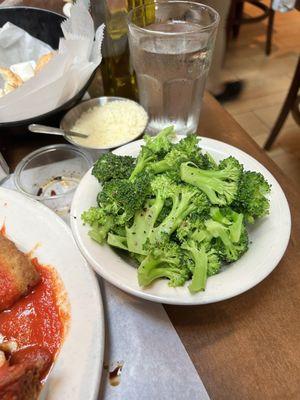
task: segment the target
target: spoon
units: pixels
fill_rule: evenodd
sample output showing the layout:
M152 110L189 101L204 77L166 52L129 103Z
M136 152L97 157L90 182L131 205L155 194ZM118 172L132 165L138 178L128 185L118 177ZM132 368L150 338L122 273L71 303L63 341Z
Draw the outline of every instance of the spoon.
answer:
M32 124L28 126L29 131L36 133L40 133L52 135L64 136L70 136L83 138L87 138L89 135L71 131L64 130L59 128L42 125L36 124Z

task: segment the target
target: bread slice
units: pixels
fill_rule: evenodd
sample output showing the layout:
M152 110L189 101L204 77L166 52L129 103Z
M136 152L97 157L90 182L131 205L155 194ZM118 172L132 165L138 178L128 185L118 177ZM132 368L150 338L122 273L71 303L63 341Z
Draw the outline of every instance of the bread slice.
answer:
M35 69L35 73L37 73L42 69L43 69L46 64L51 60L54 55L54 52L50 52L46 54L45 54L42 56L37 60Z
M23 83L22 79L16 74L11 71L10 69L2 67L0 67L0 74L2 78L4 81L4 85L3 90L0 91L4 94L7 94L22 85Z

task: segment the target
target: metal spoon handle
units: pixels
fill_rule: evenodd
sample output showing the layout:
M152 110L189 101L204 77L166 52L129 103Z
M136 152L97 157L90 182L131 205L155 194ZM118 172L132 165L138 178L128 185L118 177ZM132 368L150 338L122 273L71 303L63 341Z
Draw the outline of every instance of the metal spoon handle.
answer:
M76 132L70 131L66 131L59 128L42 125L36 124L32 124L28 126L28 128L31 132L38 133L39 133L62 136L74 136L83 138L87 138L89 136L88 135Z

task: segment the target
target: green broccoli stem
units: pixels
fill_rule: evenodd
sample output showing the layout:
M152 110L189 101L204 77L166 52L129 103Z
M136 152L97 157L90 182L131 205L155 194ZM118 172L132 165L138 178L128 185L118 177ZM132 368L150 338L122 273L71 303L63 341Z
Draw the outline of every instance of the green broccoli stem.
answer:
M144 246L147 240L148 239L157 219L164 205L164 199L159 193L155 199L153 205L149 200L142 211L138 211L135 215L133 224L130 228L126 227L126 234L128 250L131 252L143 255L147 255L147 251L145 251Z
M148 155L143 155L145 154L141 153L141 156L138 157L137 160L135 167L131 174L129 178L129 181L132 182L135 180L136 176L144 170L148 163L152 161L154 158L154 156L152 154Z
M159 161L158 161L151 164L151 172L154 172L152 173L157 174L162 173L171 169L169 163L169 162L164 159Z
M158 267L160 263L160 261L153 258L149 254L142 262L139 268L138 269L138 282L140 286L146 286L150 285L153 281L159 278L164 277L167 272L165 268Z
M151 254L143 260L138 270L138 282L140 286L144 287L149 285L157 279L162 278L167 278L170 280L172 280L176 274L180 274L180 268L170 265L166 262L164 262L160 259L153 258Z
M129 251L128 250L126 237L110 233L109 232L107 239L107 243L112 246L117 247L121 249Z
M244 215L240 213L240 214L230 209L226 211L225 212L229 218L223 215L220 209L216 207L212 207L210 211L210 214L213 220L219 223L228 227L230 232L230 237L231 241L235 243L239 242L241 236L242 230L243 225Z
M235 243L239 242L241 236L243 224L243 220L244 218L243 214L234 213L234 220L233 224L229 227L230 233L230 237L232 241L233 242Z
M221 205L229 204L233 201L237 191L238 167L235 172L232 168L228 167L223 169L215 170L205 170L189 165L189 163L183 163L180 167L180 176L183 181L198 188L206 194L212 204Z
M185 163L181 165L180 170L181 179L185 182L199 188L201 190L207 195L212 204L219 204L220 200L216 194L216 192L222 192L222 187L217 173L221 171L209 170L202 170L198 168L192 167Z
M207 274L208 258L203 245L199 251L195 245L193 246L187 246L184 248L188 250L191 254L195 264L194 270L191 283L188 287L191 293L196 293L200 291L204 291L206 286L207 278Z
M216 207L212 207L210 210L210 215L214 221L216 221L224 225L230 225L231 223L231 222L228 218L223 215L220 209L221 208Z
M207 229L210 234L215 238L220 237L220 238L225 246L225 247L229 248L232 247L232 243L229 235L230 233L229 229L220 223L212 220L207 220L205 223Z

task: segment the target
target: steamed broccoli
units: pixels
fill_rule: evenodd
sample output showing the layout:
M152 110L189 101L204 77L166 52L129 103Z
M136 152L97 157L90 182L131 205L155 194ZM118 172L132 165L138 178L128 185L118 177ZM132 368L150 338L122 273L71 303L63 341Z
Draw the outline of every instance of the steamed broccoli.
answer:
M138 269L138 281L140 286L148 286L155 280L159 278L165 278L169 279L169 286L175 287L178 286L182 286L189 278L191 274L189 269L184 261L184 256L180 246L174 243L170 242L163 246L158 246L152 249L152 250L142 262Z
M114 215L119 225L126 224L135 215L136 211L142 208L147 197L149 189L149 176L145 174L141 176L138 176L134 182L131 182L125 179L117 179L106 182L103 186L102 190L98 195L97 200L99 207L104 209L106 213Z
M194 240L198 242L206 241L210 241L212 237L207 230L205 226L205 222L209 216L209 209L208 213L204 213L200 214L196 213L193 213L181 223L176 232L176 236L179 241L183 242L189 239Z
M244 215L240 213L235 212L229 207L224 208L220 208L214 207L210 209L210 214L213 220L221 223L222 224L227 226L229 230L231 240L235 243L239 241L243 231L244 227Z
M147 167L153 162L164 156L171 149L172 145L171 139L173 138L175 133L172 126L161 131L157 136L153 137L146 135L144 137L145 143L142 147L134 168L129 179L133 181L137 175L141 173Z
M185 162L192 162L201 168L206 169L210 167L211 163L208 156L202 154L198 146L199 138L195 135L189 135L184 138L178 143L173 146L163 159L152 163L149 167L155 174L164 172L169 171L179 171L180 165Z
M154 137L147 135L144 136L145 143L145 147L160 158L165 156L171 149L173 144L172 143L172 139L176 138L174 127L172 126L168 126L170 127L165 128L161 131L155 136Z
M172 207L169 213L161 223L153 229L149 240L153 243L163 240L171 235L177 229L187 216L196 211L199 213L205 212L209 208L209 203L205 194L193 187L188 185L177 185L170 180L166 185L165 190L168 192L167 197L172 200Z
M83 212L82 217L83 222L89 224L92 228L89 232L89 236L94 240L101 244L105 241L108 233L113 227L115 223L113 216L106 213L102 208L92 207L88 210Z
M248 235L245 226L238 221L232 228L214 220L210 219L205 222L205 225L208 231L215 239L214 248L216 249L217 253L222 260L226 262L232 262L238 260L248 249L248 242L249 244Z
M190 268L192 272L192 281L188 289L193 293L200 291L205 290L207 277L215 274L219 272L221 264L219 257L213 247L212 236L207 230L205 225L206 217L195 214L191 216L181 224L176 233L177 238L181 241L181 246L186 252L189 257L192 261Z
M232 205L232 207L238 211L243 213L247 222L252 223L254 222L256 218L261 218L265 216L269 213L269 201L267 197L266 197L270 192L271 187L270 186L261 173L255 172L246 171L242 175L238 189L236 199Z
M219 272L221 264L216 252L208 241L198 242L194 240L189 240L182 243L181 247L188 252L193 261L192 274L192 280L189 286L190 293L194 293L205 290L207 278L209 276L211 276Z
M170 180L165 176L160 176L154 178L151 182L151 188L152 198L147 200L144 206L136 212L133 223L130 227L126 227L126 235L129 251L140 254L148 254L144 247L150 236L154 227L157 222L166 203L169 195L168 185L170 185Z
M98 160L94 165L93 170L92 168L92 173L98 180L101 183L107 182L113 179L128 179L133 171L135 163L135 158L128 156L120 156L109 152L100 156Z
M181 164L180 173L182 181L197 187L207 195L212 204L221 205L229 205L232 203L236 196L238 188L238 184L242 173L243 167L234 157L228 157L220 162L218 169L204 170L191 165L190 163L185 163Z

